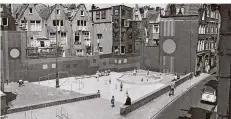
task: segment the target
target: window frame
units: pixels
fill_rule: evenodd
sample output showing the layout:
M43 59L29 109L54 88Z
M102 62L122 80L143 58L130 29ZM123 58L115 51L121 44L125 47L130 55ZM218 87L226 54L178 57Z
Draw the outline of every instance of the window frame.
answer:
M97 20L100 19L100 11L96 11L96 18Z
M106 10L102 10L101 13L101 19L106 19Z
M81 10L80 12L80 16L85 16L84 11L85 10Z
M29 7L29 14L33 14L33 8L31 7Z
M1 25L6 26L8 26L9 25L9 21L7 17L2 17L1 20ZM6 25L3 24L4 20L2 19L6 19Z

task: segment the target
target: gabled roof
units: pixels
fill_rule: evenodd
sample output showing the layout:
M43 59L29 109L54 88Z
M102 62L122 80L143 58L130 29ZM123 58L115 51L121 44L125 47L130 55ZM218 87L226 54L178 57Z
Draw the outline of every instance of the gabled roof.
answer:
M47 6L43 4L34 4L34 6L39 15L42 19L46 20L49 14L49 10ZM29 4L23 4L19 7L18 8L16 12L16 14L20 14L19 15L17 19L20 19L24 13L27 8L28 8Z
M71 5L68 6L70 7L67 7L67 10L77 9L77 6L75 4L71 4Z
M48 19L50 15L51 15L53 11L56 7L58 5L62 6L64 8L67 6L60 4L56 4L52 6L48 9L50 9L50 13L48 14L47 19ZM67 13L65 13L65 9L63 11L64 15L65 14L65 18L68 19Z
M161 13L157 11L153 9L154 10L148 10L146 14L146 16L147 20L152 21L156 21L160 14Z
M46 20L48 18L49 14L49 9L46 5L42 4L39 4L35 6L35 7L39 14L42 18L42 19Z
M83 5L86 11L87 11L85 4L80 4L75 8L77 9L74 14L73 17L72 16L70 20L72 20L76 17L77 13L78 12L81 5Z

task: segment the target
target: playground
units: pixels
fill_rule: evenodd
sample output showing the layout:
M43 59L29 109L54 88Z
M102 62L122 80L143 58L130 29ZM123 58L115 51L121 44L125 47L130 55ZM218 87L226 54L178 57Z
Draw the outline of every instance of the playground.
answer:
M75 76L68 74L71 77L64 78L60 78L59 81L60 86L60 90L66 90L79 93L82 94L91 94L95 93L100 92L102 98L110 100L112 96L115 96L116 101L123 103L125 102L127 94L131 97L132 100L135 100L151 92L159 89L170 82L174 77L173 75L169 74L164 74L150 71L149 75L147 75L147 71L143 70L138 70L136 76L133 76L132 73L134 71L123 72L117 73L119 72L112 72L107 76L103 76L99 77L96 75ZM34 84L50 87L55 87L56 79L48 79L50 80L34 82ZM123 85L123 89L121 92L120 88L121 82ZM140 80L143 79L143 81Z

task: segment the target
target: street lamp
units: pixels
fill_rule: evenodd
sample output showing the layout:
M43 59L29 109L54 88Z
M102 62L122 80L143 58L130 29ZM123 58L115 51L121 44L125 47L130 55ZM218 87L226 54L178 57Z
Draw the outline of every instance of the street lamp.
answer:
M55 20L56 20L56 88L58 88L61 87L59 86L59 74L58 74L58 36L57 36L57 33L58 33L57 30L58 30L58 22L57 22L57 12L55 7ZM56 6L55 6L56 7Z

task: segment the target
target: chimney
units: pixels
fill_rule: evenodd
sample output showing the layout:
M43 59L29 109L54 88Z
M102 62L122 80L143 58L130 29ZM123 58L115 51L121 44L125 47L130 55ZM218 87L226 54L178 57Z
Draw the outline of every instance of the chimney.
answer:
M159 6L157 7L156 8L157 13L159 10L160 12L160 7Z
M93 12L94 9L96 9L96 6L93 4L92 3L91 10L92 10L91 13L92 22L94 23Z
M93 4L92 3L91 10L97 9L95 8L97 7Z

